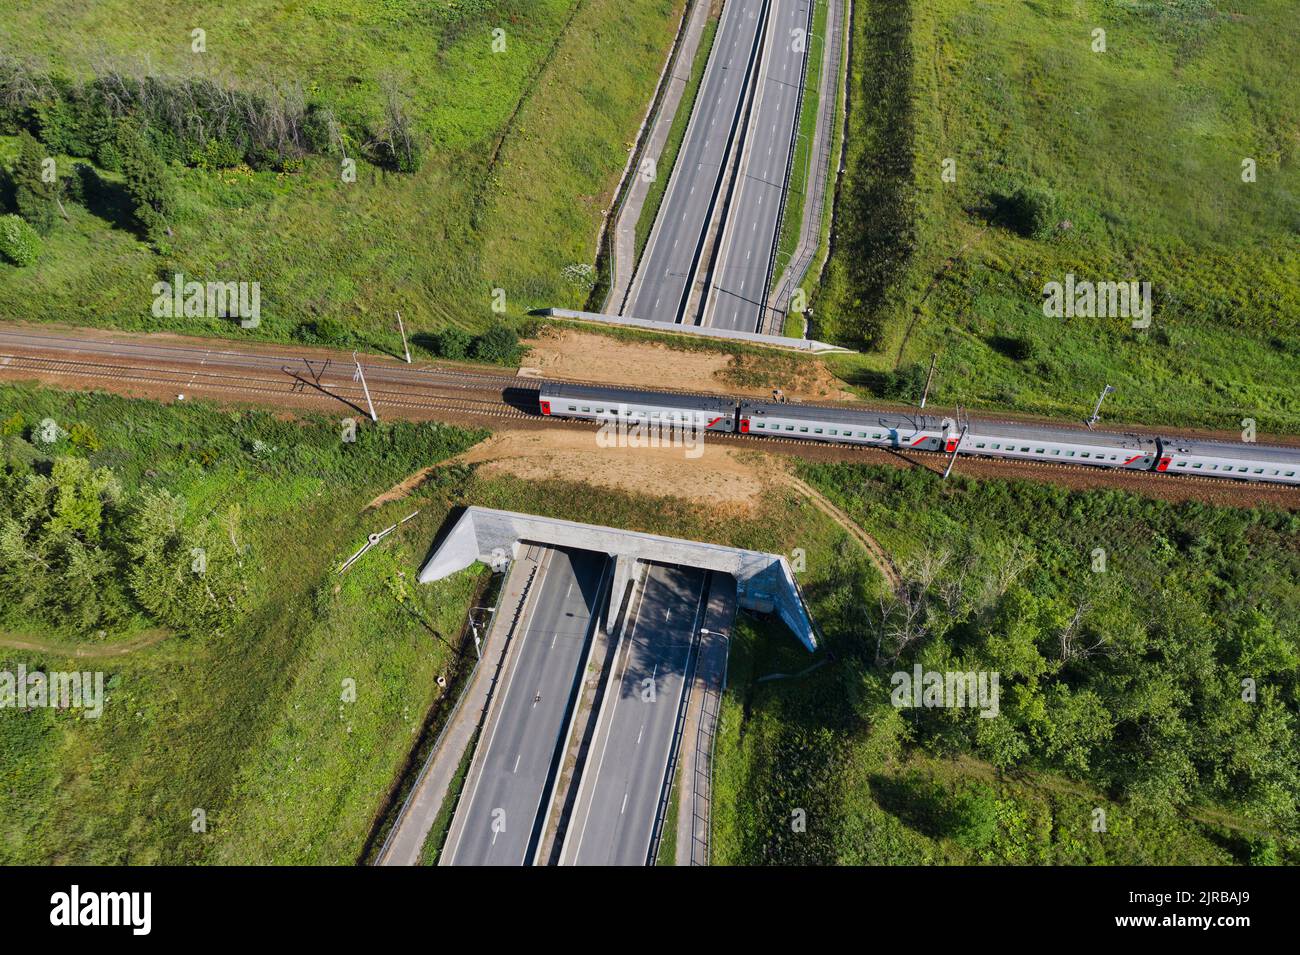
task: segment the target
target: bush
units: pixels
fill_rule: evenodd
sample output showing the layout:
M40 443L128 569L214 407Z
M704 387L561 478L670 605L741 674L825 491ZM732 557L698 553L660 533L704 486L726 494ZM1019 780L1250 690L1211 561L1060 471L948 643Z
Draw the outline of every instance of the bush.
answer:
M39 257L41 249L40 239L33 228L24 220L18 216L10 214L0 217L0 254L17 266L24 267L33 264Z
M875 390L881 397L892 400L910 402L918 402L923 392L928 372L928 364L913 363L884 374Z
M490 327L485 333L474 340L472 351L473 357L482 361L504 364L510 364L516 362L520 349L518 338L515 332L507 325L499 323Z
M436 338L436 345L437 353L442 357L453 360L462 360L468 357L474 344L472 337L460 328L451 327L438 334Z
M309 344L330 345L344 347L350 347L356 344L356 338L352 329L345 323L338 319L327 316L308 323L299 325L295 332L295 337Z
M995 198L995 204L1002 222L1023 237L1041 240L1052 235L1063 218L1061 204L1054 192L1047 188L1021 185L1008 195Z
M230 168L240 165L244 158L240 149L233 144L214 138L209 138L202 147L191 149L189 160L190 165L205 171Z

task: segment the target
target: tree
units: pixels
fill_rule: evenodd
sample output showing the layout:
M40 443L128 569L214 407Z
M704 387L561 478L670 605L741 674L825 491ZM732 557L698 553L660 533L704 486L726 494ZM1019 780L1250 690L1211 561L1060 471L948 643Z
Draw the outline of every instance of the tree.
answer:
M140 129L130 124L123 124L119 134L118 146L122 156L122 167L128 192L132 198L135 218L154 244L172 234L170 223L175 211L174 183L166 165Z
M19 134L19 152L12 174L16 206L19 214L40 234L47 234L52 228L59 210L59 181L57 175L51 175L48 163L51 158L40 142L24 129Z

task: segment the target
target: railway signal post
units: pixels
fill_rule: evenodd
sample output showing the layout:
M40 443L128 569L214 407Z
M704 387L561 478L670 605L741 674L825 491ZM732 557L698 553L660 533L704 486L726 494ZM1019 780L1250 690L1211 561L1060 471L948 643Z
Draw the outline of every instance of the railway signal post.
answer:
M1114 387L1106 384L1095 406L1091 417L1087 422L1087 426L1090 430L1096 424L1099 419L1101 406L1106 396L1116 390Z

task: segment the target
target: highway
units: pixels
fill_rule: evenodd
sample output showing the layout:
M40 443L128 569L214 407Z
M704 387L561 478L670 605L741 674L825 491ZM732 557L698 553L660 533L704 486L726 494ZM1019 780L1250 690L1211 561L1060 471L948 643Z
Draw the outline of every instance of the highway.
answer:
M804 68L808 48L809 0L773 0L769 38L764 56L739 179L730 204L723 238L713 269L713 287L708 296L703 324L751 332L759 330L771 279L774 251L780 226L788 164L797 127ZM796 29L805 37L797 50L792 38Z
M668 764L673 745L689 659L703 600L706 575L701 569L655 565L649 571L635 619L629 628L611 674L597 732L584 769L573 818L560 858L563 863L582 865L647 865Z
M527 612L527 623L508 652L509 662L483 731L462 799L456 810L442 861L452 865L527 865L533 862L557 764L565 745L573 705L609 563L606 556L582 551L552 550L545 562L540 588Z
M680 321L687 301L695 263L704 242L714 206L712 199L717 191L732 144L738 134L751 59L756 57L765 0L726 0L706 71L698 92L688 127L647 245L621 314L668 323Z

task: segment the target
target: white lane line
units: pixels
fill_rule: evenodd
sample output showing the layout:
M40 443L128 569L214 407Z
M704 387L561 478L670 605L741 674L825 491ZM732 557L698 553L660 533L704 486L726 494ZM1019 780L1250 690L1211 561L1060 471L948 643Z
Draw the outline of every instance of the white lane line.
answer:
M624 814L628 800L628 793L625 791L620 811L620 815Z
M513 768L511 773L517 773L518 768L520 763L522 754L518 754Z

